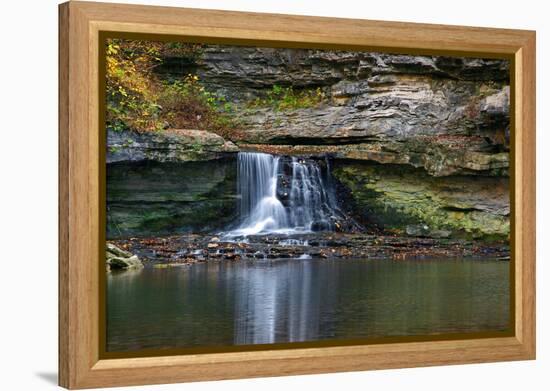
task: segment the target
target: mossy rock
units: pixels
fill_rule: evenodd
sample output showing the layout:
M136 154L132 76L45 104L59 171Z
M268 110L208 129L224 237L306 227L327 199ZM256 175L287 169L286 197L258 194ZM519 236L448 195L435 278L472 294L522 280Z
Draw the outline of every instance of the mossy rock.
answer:
M490 177L454 176L435 178L426 174L424 170L401 165L384 165L361 162L346 162L340 161L335 164L333 176L350 190L356 212L364 222L374 224L386 230L401 234L436 237L446 236L472 238L490 240L503 240L509 237L509 182L507 177ZM425 227L419 231L418 226Z
M107 243L106 248L106 266L108 271L118 271L132 269L140 269L144 267L140 259L136 256L127 251L121 249L111 243Z
M202 232L225 228L236 218L237 202L235 193L236 185L236 159L223 159L216 161L180 163L163 163L151 162L110 164L107 171L107 237L112 238L120 238L134 236L152 236L188 232Z

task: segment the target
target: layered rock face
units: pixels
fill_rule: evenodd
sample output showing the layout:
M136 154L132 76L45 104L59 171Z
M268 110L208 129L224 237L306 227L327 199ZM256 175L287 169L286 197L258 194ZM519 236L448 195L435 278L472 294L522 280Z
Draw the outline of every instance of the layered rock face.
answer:
M236 183L236 167L234 159L222 159L214 161L179 163L137 162L110 164L107 171L107 238L139 236L152 236L188 232L209 232L224 228L236 218L237 212L235 195Z
M214 133L198 130L190 130L171 129L157 132L137 132L128 130L115 132L108 130L107 135L107 163L131 161L183 162L194 161L203 161L219 159L238 151L238 147L233 143Z
M201 58L191 63L181 58L166 58L157 70L159 76L168 79L180 78L191 72L197 74L207 89L227 98L234 106L240 127L224 138L205 130L171 130L151 134L128 132L108 134L108 162L151 160L163 162L217 161L240 150L312 157L329 156L335 163L335 177L348 192L357 215L366 221L390 230L416 236L462 235L485 238L506 238L509 231L508 177L510 136L509 123L510 100L509 63L503 60L381 54L382 53L240 47L211 45L203 48ZM251 100L265 97L274 85L291 86L296 91L320 88L325 97L319 105L288 110L250 105Z
M267 108L244 108L240 114L243 129L233 141L243 144L260 144L247 147L262 150L261 145L280 145L279 150L284 153L323 153L324 149L317 147L329 145L336 157L376 161L382 163L407 164L425 169L435 176L478 173L493 175L505 174L508 166L509 110L508 61L380 54L373 53L286 49L264 49L229 47L213 47L205 50L203 64L198 70L203 80L213 88L223 91L241 101L260 95L274 84L299 88L322 88L328 99L320 106L282 112ZM294 152L295 144L302 147Z
M383 165L357 161L350 163L337 164L333 171L333 175L350 190L354 203L347 208L363 223L374 224L385 230L403 236L419 236L423 237L504 240L508 238L510 226L509 219L510 208L509 197L509 181L507 177L453 176L435 178L420 169L396 165Z
M190 64L177 58L167 58L159 71L168 78L176 78L191 71L197 73L208 88L231 99L237 105L241 128L231 138L244 149L269 151L276 144L276 152L291 154L322 154L327 150L318 146L330 145L329 150L338 158L357 159L422 167L435 177L458 174L506 175L509 163L509 62L501 60L397 55L377 53L219 46L204 47L200 62ZM249 108L246 103L251 99L264 96L274 85L292 86L295 90L321 88L327 98L320 106L281 112L270 108Z

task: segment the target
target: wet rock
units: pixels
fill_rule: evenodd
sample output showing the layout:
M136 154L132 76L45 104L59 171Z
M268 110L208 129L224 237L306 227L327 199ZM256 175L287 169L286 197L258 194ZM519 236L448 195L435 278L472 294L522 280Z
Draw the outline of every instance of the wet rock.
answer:
M417 237L427 236L430 232L430 228L426 225L407 225L405 229L407 235L412 236L419 236Z
M327 222L323 221L314 221L311 226L311 230L315 232L325 231L330 230L328 231L332 230L333 226Z
M438 238L453 237L467 237L492 239L496 238L507 239L510 231L509 216L509 178L456 176L433 178L421 170L405 166L391 166L360 162L340 162L335 165L333 176L350 190L349 201L345 203L351 206L351 212L364 226L375 225L387 232L393 232L399 235L422 236Z
M106 264L108 272L109 271L134 269L138 269L143 267L142 263L138 257L127 251L123 250L111 243L106 243Z
M107 243L106 246L106 250L108 254L114 256L124 258L128 258L132 256L133 254L129 252L118 247L111 243Z
M450 238L452 234L453 233L449 230L432 230L429 232L429 236L433 238Z
M497 257L505 257L509 255L509 246L507 241L494 242L472 240L426 237L416 237L333 233L314 233L290 236L248 237L247 249L242 249L234 242L226 243L221 239L225 251L208 252L207 245L210 241L210 235L190 235L165 237L162 241L136 239L122 240L116 243L128 247L134 253L142 257L146 265L169 264L192 264L198 262L213 262L269 259L306 259L305 254L312 258L321 259L374 258L391 258L395 256L399 259L409 259L409 258L487 255ZM201 253L181 258L168 250L174 248L191 248ZM309 244L301 245L278 245L292 241Z
M221 229L235 220L237 213L237 205L235 201L235 193L237 177L235 160L231 158L202 162L172 163L144 162L114 163L108 165L107 174L107 238L138 236L147 237L194 231L200 232Z

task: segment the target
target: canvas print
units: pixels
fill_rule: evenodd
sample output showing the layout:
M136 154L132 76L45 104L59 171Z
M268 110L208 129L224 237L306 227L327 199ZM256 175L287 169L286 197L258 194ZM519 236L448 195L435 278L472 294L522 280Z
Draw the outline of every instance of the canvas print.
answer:
M194 348L219 348L329 342L374 341L384 338L453 338L511 332L510 187L510 63L503 59L398 54L362 51L244 46L109 38L104 47L106 159L105 351L129 353Z

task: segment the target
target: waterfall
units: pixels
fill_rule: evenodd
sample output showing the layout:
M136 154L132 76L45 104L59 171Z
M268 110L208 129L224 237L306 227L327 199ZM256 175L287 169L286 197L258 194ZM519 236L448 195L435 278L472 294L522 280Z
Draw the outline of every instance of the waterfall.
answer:
M335 216L340 216L335 200L332 187L327 185L327 181L323 179L322 171L317 163L293 157L281 164L281 157L263 153L240 152L238 156L238 176L239 216L238 227L229 233L230 236L243 236L261 234L277 233L290 234L333 229Z
M294 157L292 159L292 177L289 201L290 205L289 211L290 215L291 226L295 228L310 231L314 228L317 230L331 230L332 226L332 217L336 216L335 206L332 202L334 197L329 197L329 188L323 181L320 168L317 164L309 163Z
M261 153L238 153L238 193L240 197L239 212L241 221L240 226L234 233L238 235L253 235L264 231L269 232L287 228L288 224L286 209L277 197L277 190L279 157Z

